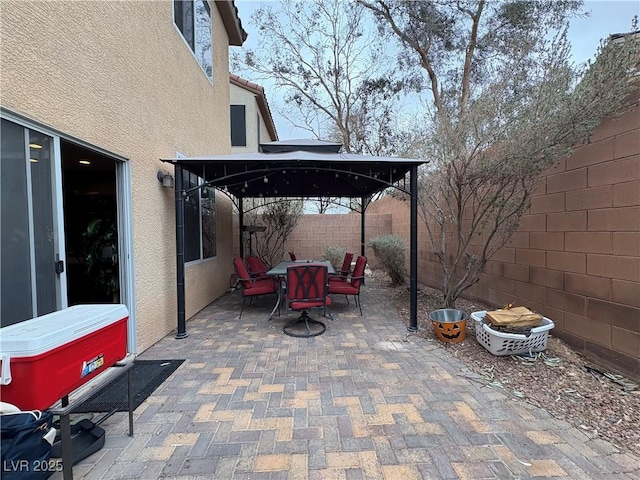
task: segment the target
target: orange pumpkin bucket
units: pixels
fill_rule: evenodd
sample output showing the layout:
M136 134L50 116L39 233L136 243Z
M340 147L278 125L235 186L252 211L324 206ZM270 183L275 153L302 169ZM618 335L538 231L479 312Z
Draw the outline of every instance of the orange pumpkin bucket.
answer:
M466 337L466 320L464 312L454 309L439 309L430 313L429 316L433 324L435 337L442 341L448 343L458 343L464 341Z

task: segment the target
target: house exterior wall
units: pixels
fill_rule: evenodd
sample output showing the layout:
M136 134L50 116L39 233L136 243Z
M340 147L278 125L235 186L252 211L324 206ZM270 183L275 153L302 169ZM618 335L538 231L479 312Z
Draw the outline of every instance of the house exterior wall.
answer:
M271 136L263 117L259 114L259 143L266 143L277 140L277 137L273 138ZM255 123L258 124L258 122Z
M139 352L144 350L176 327L176 281L174 189L162 188L155 175L160 170L173 174L173 167L158 161L180 152L186 155L230 153L228 65L228 37L216 7L211 9L213 28L213 85L202 70L173 22L172 1L136 2L28 2L3 0L1 22L1 76L2 105L35 121L52 127L64 134L125 158L130 162L135 303ZM226 290L231 269L231 244L226 237L231 220L231 206L221 194L218 198L218 257L186 267L187 318L191 316Z
M277 140L277 134L270 111L263 87L254 83L241 78L236 75L230 75L230 91L231 105L245 105L245 122L246 146L232 146L233 153L254 152L258 152L260 143L266 143Z
M259 150L259 137L263 143L270 141L264 121L259 113L255 98L255 94L237 85L230 84L230 105L245 105L246 146L232 146L233 153L256 152ZM260 138L258 131L258 122L257 117L259 117L260 129Z

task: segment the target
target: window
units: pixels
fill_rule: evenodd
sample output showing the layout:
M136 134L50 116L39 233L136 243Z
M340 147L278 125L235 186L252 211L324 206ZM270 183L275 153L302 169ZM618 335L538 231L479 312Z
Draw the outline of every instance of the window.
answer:
M185 257L185 262L187 262L216 257L216 220L215 189L210 187L204 187L194 191L186 198L184 203L185 223L184 227ZM183 169L183 184L185 189L191 189L202 183L202 179L194 174Z
M231 105L230 108L231 130L231 146L246 146L246 114L244 105Z
M194 54L196 59L207 76L211 80L213 79L212 68L212 36L211 13L209 4L207 0L174 0L174 23L181 33L184 39Z

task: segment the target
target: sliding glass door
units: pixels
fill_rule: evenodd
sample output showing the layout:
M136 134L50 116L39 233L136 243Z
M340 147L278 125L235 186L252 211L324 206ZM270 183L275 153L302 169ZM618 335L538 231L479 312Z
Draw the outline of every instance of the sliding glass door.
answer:
M58 206L61 191L60 168L54 154L54 138L2 118L1 131L0 173L1 183L1 277L0 281L1 309L1 326L7 326L66 307L66 279L64 269L64 241L62 225L62 215Z

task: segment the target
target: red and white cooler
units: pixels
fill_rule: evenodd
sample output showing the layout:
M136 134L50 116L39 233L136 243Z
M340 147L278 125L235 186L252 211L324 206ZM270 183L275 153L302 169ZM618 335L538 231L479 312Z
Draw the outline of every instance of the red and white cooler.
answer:
M126 356L127 350L127 325L129 314L127 307L119 304L93 304L74 306L0 329L0 357L1 363L0 400L16 405L22 410L44 410Z

